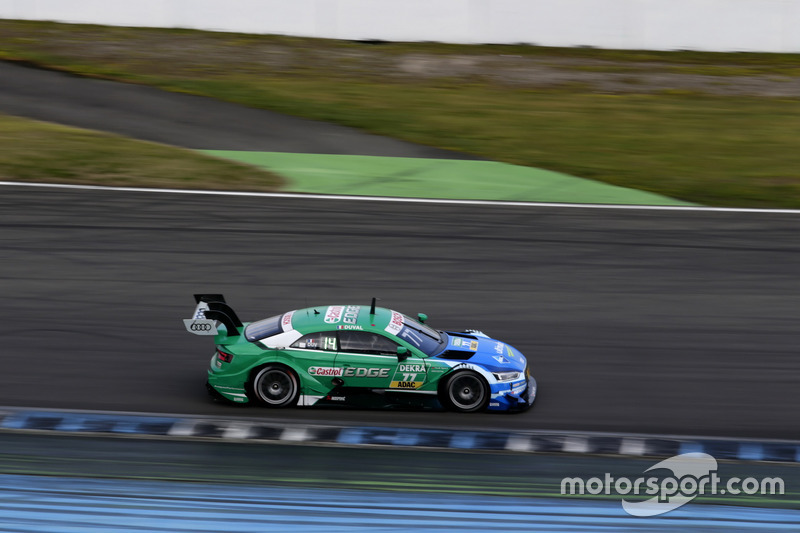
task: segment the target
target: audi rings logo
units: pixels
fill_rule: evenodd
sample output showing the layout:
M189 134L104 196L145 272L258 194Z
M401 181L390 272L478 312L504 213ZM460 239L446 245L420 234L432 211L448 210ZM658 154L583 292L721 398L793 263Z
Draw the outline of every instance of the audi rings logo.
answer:
M199 335L216 335L218 332L213 320L205 319L185 319L184 322L187 331Z

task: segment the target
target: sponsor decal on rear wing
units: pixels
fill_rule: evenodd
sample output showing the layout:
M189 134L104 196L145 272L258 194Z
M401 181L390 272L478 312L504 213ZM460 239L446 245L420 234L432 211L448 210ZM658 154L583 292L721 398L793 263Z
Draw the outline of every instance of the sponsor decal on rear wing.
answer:
M183 320L186 329L191 333L198 335L217 335L218 333L216 325L216 320L207 319L204 312L210 310L208 303L204 301L199 301L196 307L192 318Z
M218 335L218 323L224 326L225 335L229 337L240 336L240 331L244 326L234 310L226 303L223 294L194 294L196 306L193 318L184 320L187 330L197 335Z

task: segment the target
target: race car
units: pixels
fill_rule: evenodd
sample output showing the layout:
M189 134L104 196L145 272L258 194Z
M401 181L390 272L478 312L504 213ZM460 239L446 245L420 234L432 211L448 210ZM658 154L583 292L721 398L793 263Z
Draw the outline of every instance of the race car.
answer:
M216 351L211 358L207 384L208 392L217 399L237 403L256 403L271 407L344 405L360 407L387 407L445 409L461 412L496 411L523 411L533 405L538 384L531 375L527 359L515 348L475 330L456 332L436 330L426 324L427 317L420 313L415 320L397 311L376 307L376 299L369 305L326 305L295 310L252 322L242 322L221 294L196 294L194 316L184 320L185 328L193 334L215 336Z

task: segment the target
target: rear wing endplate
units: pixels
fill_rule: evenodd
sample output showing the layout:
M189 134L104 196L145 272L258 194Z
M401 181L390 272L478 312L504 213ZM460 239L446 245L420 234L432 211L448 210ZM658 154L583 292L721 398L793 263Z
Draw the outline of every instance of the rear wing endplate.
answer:
M222 323L225 327L227 336L237 336L240 334L237 328L243 327L243 324L231 307L226 304L223 294L194 294L197 304L192 318L183 320L186 329L191 333L198 335L217 335L219 332L217 326L217 322Z

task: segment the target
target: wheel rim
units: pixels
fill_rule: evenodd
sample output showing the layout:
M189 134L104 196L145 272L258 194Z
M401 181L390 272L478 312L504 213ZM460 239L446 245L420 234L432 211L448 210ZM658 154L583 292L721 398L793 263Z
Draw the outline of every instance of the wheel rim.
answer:
M259 376L258 383L258 391L259 395L264 402L273 405L282 405L292 400L296 389L294 379L285 372L277 369L271 369L264 372Z
M471 410L476 409L482 405L485 399L486 391L479 377L469 374L465 374L453 378L449 385L449 398L452 404L457 408L463 410Z

